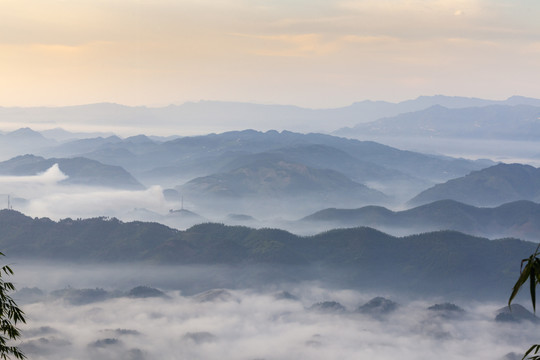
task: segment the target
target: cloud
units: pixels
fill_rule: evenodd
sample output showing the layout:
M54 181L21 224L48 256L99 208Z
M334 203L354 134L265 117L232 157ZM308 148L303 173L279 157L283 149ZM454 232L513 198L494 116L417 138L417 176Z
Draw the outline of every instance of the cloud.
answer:
M335 41L328 40L323 36L319 34L290 34L268 35L236 34L231 35L257 40L253 49L249 51L257 55L270 56L299 57L318 56L330 54L336 51L338 47Z
M370 36L350 35L346 35L341 39L346 42L364 44L368 45L375 44L396 44L399 40L398 38L390 36Z
M62 184L69 177L60 170L59 165L55 164L42 173L30 176L0 176L0 195L11 196L13 208L30 216L47 217L54 219L59 219L69 217L79 217L86 218L100 216L109 216L120 217L136 209L143 209L165 215L173 205L169 203L164 199L161 186L152 186L147 189L137 191L98 187Z
M53 219L58 219L68 217L80 217L85 218L99 216L121 217L126 213L135 209L143 208L147 210L157 212L163 214L167 213L170 206L165 200L162 193L162 188L158 186L154 186L145 190L137 191L73 186L57 186L55 188L28 200L28 203L20 209L26 214L33 216L38 216L49 217Z
M4 194L8 194L15 198L32 198L41 196L44 194L49 193L59 186L58 183L68 178L59 168L58 164L54 164L53 166L44 172L33 176L0 176L0 193Z
M530 54L535 55L540 54L540 42L535 42L530 44L522 51L526 54Z
M502 304L457 304L466 311L462 318L452 319L436 316L426 308L438 300L420 300L408 301L396 296L400 304L398 310L384 318L376 318L354 312L355 308L375 295L351 290L330 289L309 284L301 284L286 288L299 300L276 300L276 290L256 291L248 289L228 290L234 295L228 300L201 302L176 290L168 291L169 298L136 299L121 297L79 306L68 305L61 300L51 299L24 305L29 323L23 328L23 348L32 359L89 359L97 357L107 359L254 359L388 359L397 357L406 360L435 358L445 360L480 358L498 359L510 352L521 353L535 340L534 324L499 324L494 322L494 312ZM346 312L337 314L316 312L307 310L313 303L328 300L341 302L347 308ZM103 276L109 269L115 275L114 268L100 266ZM173 267L161 275L170 277Z
M517 2L397 0L364 1L356 0L332 2L323 0L308 2L302 0L270 2L238 0L202 1L118 1L41 2L33 0L22 5L17 2L3 2L0 6L0 76L4 85L0 91L3 105L71 105L105 101L134 105L165 104L204 99L282 103L313 107L334 107L365 99L403 100L423 94L463 92L463 83L474 84L465 96L506 98L516 92L534 96L538 61L524 62L523 57L504 54L526 53L529 45L538 39L538 6ZM440 43L449 37L498 43L499 51L492 53L455 46L450 55ZM436 73L422 66L401 65L400 59L420 59L429 57L436 59L432 63L443 62ZM425 85L419 86L394 81L396 68L408 76L428 79ZM449 66L444 61L449 56L459 58ZM381 39L386 46L381 52L379 42L367 39ZM467 76L456 76L449 68ZM497 84L490 83L491 79L501 79ZM356 37L358 42L342 40ZM391 42L384 42L386 38L397 39Z
M472 13L476 13L480 6L480 1L474 0L475 1L460 0L456 1L452 0L436 0L432 1L416 0L380 0L378 1L362 0L341 1L338 6L346 9L374 13L401 13L404 17L408 14L438 14L455 15L458 11L461 15L466 11Z
M50 185L55 184L59 182L68 178L59 168L58 164L55 164L45 171L36 175L30 176L0 176L0 184L7 185L14 185L18 186L26 184L46 185Z

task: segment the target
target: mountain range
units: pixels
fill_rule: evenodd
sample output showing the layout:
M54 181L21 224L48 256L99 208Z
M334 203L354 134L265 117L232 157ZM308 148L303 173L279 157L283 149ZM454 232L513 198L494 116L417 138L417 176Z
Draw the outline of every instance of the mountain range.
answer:
M181 193L199 203L204 202L209 207L213 205L217 207L216 198L229 201L226 207L249 212L259 211L266 206L271 206L277 208L287 206L290 210L301 211L306 208L319 208L325 204L347 204L351 205L366 204L382 204L389 203L391 199L383 193L353 181L339 172L332 170L311 168L301 164L277 160L268 159L267 161L259 160L227 172L196 178L183 185L175 188ZM230 200L240 201L251 205L247 208L235 205Z
M300 163L291 162L272 156L253 156L251 162L230 171L197 178L177 188L178 192L191 196L218 196L228 198L282 198L288 201L299 201L304 197L317 197L327 202L383 203L389 200L383 193L369 188L362 184L353 181L339 172L333 170L312 168Z
M281 154L286 161L299 162L314 168L347 171L355 181L376 181L390 178L437 182L441 180L447 180L493 164L488 161L472 161L418 153L400 150L373 142L353 140L322 134L300 134L287 131L279 132L275 131L259 132L252 130L244 130L201 136L185 137L163 142L156 141L144 136L140 136L123 139L116 137L85 139L68 142L43 152L44 156L65 157L81 156L109 164L121 166L143 182L169 183L168 185L179 185L180 179L185 181L235 168L235 164L250 161L243 158L263 153ZM176 178L176 184L172 183L171 178ZM364 171L371 167L369 172Z
M74 126L85 127L85 131L90 132L100 131L149 132L158 128L166 130L166 134L193 135L214 131L219 132L250 128L263 131L272 129L305 132L331 132L344 127L352 127L359 123L367 122L408 112L420 111L437 104L449 108L478 107L492 105L523 105L540 106L540 100L516 96L501 101L473 98L436 95L437 96L424 96L398 103L365 100L345 107L330 109L309 109L285 105L269 105L246 103L211 101L190 102L180 105L171 105L163 107L146 107L142 106L132 107L109 103L88 104L79 106L18 108L0 107L0 118L15 126L22 123L41 128L46 124L56 127Z
M540 204L524 200L508 203L494 208L476 207L451 200L441 200L402 211L392 211L386 208L378 206L368 206L356 209L344 209L328 208L307 216L299 221L309 223L320 228L320 224L324 224L329 228L367 226L391 233L410 234L440 230L453 230L473 235L493 238L498 237L511 237L534 241L540 240Z
M417 205L424 204L439 200L450 199L476 206L495 206L512 201L523 200L540 201L540 169L529 165L517 164L502 164L502 163L484 169L472 172L465 176L450 180L444 183L438 184L420 193L409 201L409 205Z
M536 244L515 239L489 240L451 231L442 231L397 238L369 228L358 228L335 230L308 237L300 237L282 230L272 229L259 229L208 223L195 226L185 231L179 231L154 223L133 222L125 223L113 218L98 218L82 220L65 219L57 222L44 218L31 218L12 210L0 210L0 248L12 257L84 263L126 262L131 263L143 262L156 264L183 265L205 264L235 266L247 281L250 277L249 269L242 273L242 267L261 266L260 270L252 274L259 282L315 280L349 286L359 289L375 288L472 298L505 297L517 275L520 260L535 250Z
M303 196L309 200L317 197L323 202L319 208L334 206L358 207L369 203L388 206L388 198L398 207L410 198L409 207L446 199L451 199L475 206L495 206L518 200L540 201L540 193L535 185L538 181L535 168L513 164L510 170L489 160L469 160L402 150L371 141L360 141L325 134L245 130L198 136L162 138L140 135L123 138L113 135L71 140L71 134L58 128L41 133L26 128L0 135L0 148L4 156L12 152L35 155L13 158L0 163L0 173L6 175L35 175L58 162L61 170L70 177L64 182L135 189L157 184L166 189L176 189L184 195L207 199L211 205L214 195L228 194L228 198L243 199L262 195L274 199L288 198L292 195ZM497 101L456 97L435 96L419 98L397 104L365 101L340 109L313 110L282 106L210 102L193 103L165 108L124 107L113 104L89 105L81 107L28 109L0 108L8 114L7 120L34 113L38 121L58 112L60 120L86 109L85 121L99 116L98 124L112 121L111 113L118 117L118 123L129 124L132 116L140 116L134 124L142 124L155 118L160 119L179 111L199 119L219 111L228 112L227 116L253 115L257 111L268 110L268 117L276 117L282 110L297 114L323 114L347 118L348 114L364 108L366 118L378 112L378 121L358 125L364 134L436 139L450 137L477 139L507 139L532 143L540 134L537 130L540 100L518 97ZM247 212L241 208L226 212ZM54 139L48 138L42 134L50 134ZM203 214L206 209L195 209ZM343 199L350 202L340 204Z
M0 163L0 173L7 175L34 175L57 163L62 171L70 177L64 182L132 189L140 189L146 186L159 185L166 189L174 189L203 206L196 211L206 213L205 208L222 211L222 215L233 212L247 213L253 216L267 216L272 209L288 209L299 214L327 207L357 207L370 204L385 205L400 204L433 185L463 176L494 164L488 160L469 160L405 151L370 141L361 141L322 134L303 134L288 132L246 130L164 140L141 135L123 139L116 136L72 140L43 149L39 155L19 156ZM25 128L19 135L22 143L43 136ZM293 201L292 207L283 203L294 197L303 201ZM228 203L219 203L224 194ZM283 215L294 215L287 210ZM273 201L263 204L269 197Z
M376 137L411 137L420 139L428 137L443 138L478 139L535 140L540 137L540 103L532 102L536 105L490 105L479 107L455 108L448 108L440 105L436 105L422 110L404 113L367 123L361 123L351 128L343 128L333 134L344 136L354 137L359 135L363 138Z

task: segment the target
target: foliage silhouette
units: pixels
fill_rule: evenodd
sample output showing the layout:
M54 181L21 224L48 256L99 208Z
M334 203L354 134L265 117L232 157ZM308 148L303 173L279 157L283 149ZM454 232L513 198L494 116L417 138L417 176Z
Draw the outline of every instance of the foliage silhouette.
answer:
M523 285L529 280L529 288L531 300L534 312L536 311L536 287L539 282L540 284L540 258L538 257L540 254L540 243L534 253L528 258L522 260L521 264L520 275L514 286L508 302L510 308L511 303ZM536 360L540 360L540 344L534 344L525 353L522 359Z
M8 265L4 265L0 270L0 359L10 359L11 355L18 359L25 359L26 357L17 347L9 344L9 341L18 339L21 335L20 330L16 327L19 322L26 323L24 313L8 293L15 290L14 283L3 280L1 275L13 275L13 271ZM4 256L4 254L0 252L0 256Z

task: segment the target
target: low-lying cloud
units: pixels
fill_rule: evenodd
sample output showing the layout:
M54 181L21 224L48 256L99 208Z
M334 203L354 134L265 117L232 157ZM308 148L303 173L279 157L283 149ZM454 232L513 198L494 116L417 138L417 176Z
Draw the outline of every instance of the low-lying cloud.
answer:
M53 189L57 186L60 181L67 179L67 177L59 168L58 164L54 164L51 168L39 174L28 176L0 176L0 192L7 195L11 195L17 197L33 197L40 196L54 190Z
M28 317L28 326L24 327L22 347L32 359L235 359L391 359L397 356L401 359L441 359L502 358L506 353L523 351L536 339L528 334L536 332L533 324L499 324L494 321L495 305L475 305L467 307L467 313L463 318L454 320L436 317L426 309L431 304L424 302L414 302L400 307L398 311L384 319L380 319L353 312L354 308L340 314L309 311L309 296L295 300L278 300L270 293L253 293L248 290L232 291L234 297L227 301L215 301L199 302L178 292L169 292L169 298L134 299L122 297L81 306L68 305L61 300L47 301L29 304L24 307ZM368 300L364 294L354 292L353 296L358 303ZM339 301L342 294L337 292L330 297Z
M153 186L143 190L122 190L110 188L62 184L62 181L68 178L59 168L57 163L43 173L31 176L0 176L0 192L5 196L10 196L13 209L20 211L30 216L47 217L54 219L60 219L70 217L79 217L84 218L100 216L122 217L127 213L136 209L145 209L151 212L165 214L172 205L165 200L161 186Z
M30 215L37 216L46 216L55 219L70 217L78 217L111 216L120 217L127 212L132 210L141 208L160 213L166 213L169 207L163 196L161 187L157 186L151 187L145 190L136 191L74 186L61 186L53 188L51 192L43 194L29 200L26 205L22 206L21 211Z
M413 299L394 294L382 294L399 304L395 311L379 316L356 312L357 308L379 294L320 286L312 283L253 288L239 288L194 295L177 288L164 289L167 296L144 298L134 298L127 295L133 279L123 282L128 270L94 265L97 275L89 277L91 267L52 268L45 266L43 272L51 275L52 279L45 281L42 298L27 301L18 294L29 323L24 326L21 347L31 359L247 359L394 359L469 359L474 358L501 359L510 352L521 353L537 340L537 325L531 322L513 323L495 323L495 311L505 305L490 303L456 303L465 310L455 317L440 316L428 307L445 299ZM103 285L111 296L106 298L96 297L78 306L64 297L52 296L52 288L67 280L73 281L68 290L82 286L93 290ZM201 270L191 271L185 267L168 267L155 272L154 277L172 278L188 273L194 283ZM15 263L18 287L36 285L36 278L29 276L36 268L26 268ZM345 307L345 311L319 311L311 309L313 304L333 300ZM131 268L132 274L141 273L140 283L150 280L140 268Z
M59 168L58 164L55 164L45 171L36 175L24 176L0 176L0 183L3 185L10 185L33 184L37 185L42 184L54 184L59 182L68 178Z

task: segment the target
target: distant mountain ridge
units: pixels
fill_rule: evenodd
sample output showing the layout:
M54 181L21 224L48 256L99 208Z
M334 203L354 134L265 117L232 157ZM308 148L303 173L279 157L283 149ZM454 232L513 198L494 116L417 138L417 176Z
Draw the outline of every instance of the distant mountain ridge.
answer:
M49 139L44 136L39 132L33 130L27 127L25 127L10 132L0 133L0 161L5 160L18 155L38 152L46 148L54 147L59 144L55 140Z
M501 163L478 171L474 171L467 175L459 178L453 179L441 184L438 184L420 193L409 201L409 205L417 205L424 204L439 200L450 199L476 206L494 206L513 201L521 200L540 201L540 169L529 165L517 164L503 164Z
M360 135L365 138L370 136L381 137L403 136L412 137L470 138L481 139L534 140L540 138L540 102L530 101L531 105L487 105L480 107L450 108L437 104L425 109L403 113L390 117L385 117L369 123L360 123L353 127L344 128L334 132L335 135L352 136Z
M200 213L219 212L223 214L234 212L246 213L258 218L273 216L269 213L278 209L281 216L293 216L331 206L357 207L369 204L368 199L377 200L371 204L388 205L387 201L381 201L381 196L359 196L360 184L383 193L395 203L401 203L435 183L458 177L494 164L487 160L474 161L400 150L392 147L369 141L361 141L322 134L304 134L289 132L244 130L202 136L182 137L165 141L158 141L143 135L123 139L115 136L70 141L44 151L44 157L61 158L85 157L106 164L122 167L142 183L161 186L166 189L182 187L197 198L184 194ZM294 182L300 190L296 193L307 193L302 188L312 188L315 183L325 184L319 193L310 193L308 197L289 206L277 196L266 203L247 201L237 195L272 194L280 194L270 183L256 182L262 179L262 173L253 169L253 161L269 158L297 165L307 171L303 176L292 176L291 167L284 172L275 172L280 166L273 165L267 168L269 173L284 174L282 178L292 182L287 186L283 181L281 194L285 195ZM224 202L218 199L214 202L213 195L237 193ZM336 201L354 187L354 196L345 196L346 206ZM251 171L231 173L246 166L252 167ZM334 178L335 187L330 186L329 178ZM226 186L221 186L220 181L226 181Z
M303 134L286 131L279 132L275 131L261 132L250 130L242 130L201 136L185 137L163 142L146 141L142 143L112 137L80 140L63 144L48 151L47 155L67 157L82 156L106 163L121 166L138 176L155 176L161 172L167 176L171 174L188 174L193 177L214 173L228 163L240 157L267 152L280 152L294 160L305 163L309 160L308 166L313 165L318 168L333 168L321 163L322 157L314 158L312 152L306 151L300 152L304 146L320 146L316 150L325 154L326 159L336 159L335 152L343 153L357 160L356 167L362 162L369 163L415 177L428 179L434 181L441 179L449 179L492 164L488 162L478 162L424 154L401 150L373 142L348 139L322 134Z
M362 203L379 203L388 201L387 196L380 192L369 188L362 184L355 182L338 172L331 170L310 168L302 164L289 162L277 157L268 156L268 157L255 157L251 162L227 172L219 173L194 179L176 189L183 194L195 194L199 196L216 196L236 198L256 197L261 198L286 198L291 201L305 197L316 196L326 200L335 201L345 201L350 200Z
M301 219L302 222L311 222L316 224L327 223L335 227L339 226L346 227L369 226L383 231L404 233L409 234L440 230L453 230L477 236L492 237L513 237L533 241L540 239L540 204L524 200L508 203L494 208L476 207L451 200L440 200L435 202L419 206L412 209L394 212L383 207L371 206L355 209L339 209L331 208L322 210Z
M326 207L335 206L357 207L370 204L390 205L381 192L396 205L434 184L464 175L494 164L488 160L474 161L402 150L370 141L362 141L315 133L305 134L290 132L244 130L216 134L168 139L158 139L140 135L124 138L114 136L72 140L49 147L36 154L41 156L40 165L32 164L26 174L37 174L57 159L62 171L67 172L67 158L73 165L78 162L79 171L72 167L65 183L74 182L78 176L81 183L113 187L116 175L109 171L122 169L141 184L156 185L166 189L185 187L189 207L199 213L212 214L245 213L257 218L267 218L277 211L281 217L294 217ZM266 195L272 201L244 201L247 196ZM213 195L226 193L237 194L224 201L214 201ZM307 196L291 205L282 199L303 194ZM266 167L253 168L257 161L265 161ZM124 185L131 189L129 182L125 173ZM98 170L97 163L91 164L90 160L103 164ZM12 166L0 162L0 174L3 166ZM17 174L9 170L5 170L3 174ZM176 208L180 205L175 203L167 206ZM197 198L189 198L189 194L196 194ZM90 159L83 164L81 159Z
M276 149L261 153L241 155L234 158L223 166L223 170L231 170L254 162L260 159L276 159L303 164L310 167L320 169L330 169L343 173L355 181L363 183L371 181L385 182L408 181L421 181L400 171L387 168L369 160L363 160L352 155L335 147L315 143L313 144L300 144Z
M415 99L396 103L381 101L361 101L345 107L329 109L310 109L287 105L270 105L234 102L212 101L189 102L181 105L172 105L154 108L142 106L132 107L109 103L101 103L76 106L20 108L0 107L0 117L15 124L26 123L32 124L52 123L59 127L65 124L81 124L87 127L86 131L103 131L104 127L108 129L114 124L119 128L129 129L132 134L134 128L151 129L156 126L165 126L180 135L192 135L196 133L206 133L210 130L221 132L249 128L260 130L289 130L303 132L331 132L344 127L351 127L359 123L372 121L385 117L395 116L402 113L422 110L434 105L439 105L450 108L460 108L493 105L527 105L540 106L540 100L516 96L501 101L472 98L437 95L435 96L421 96Z

